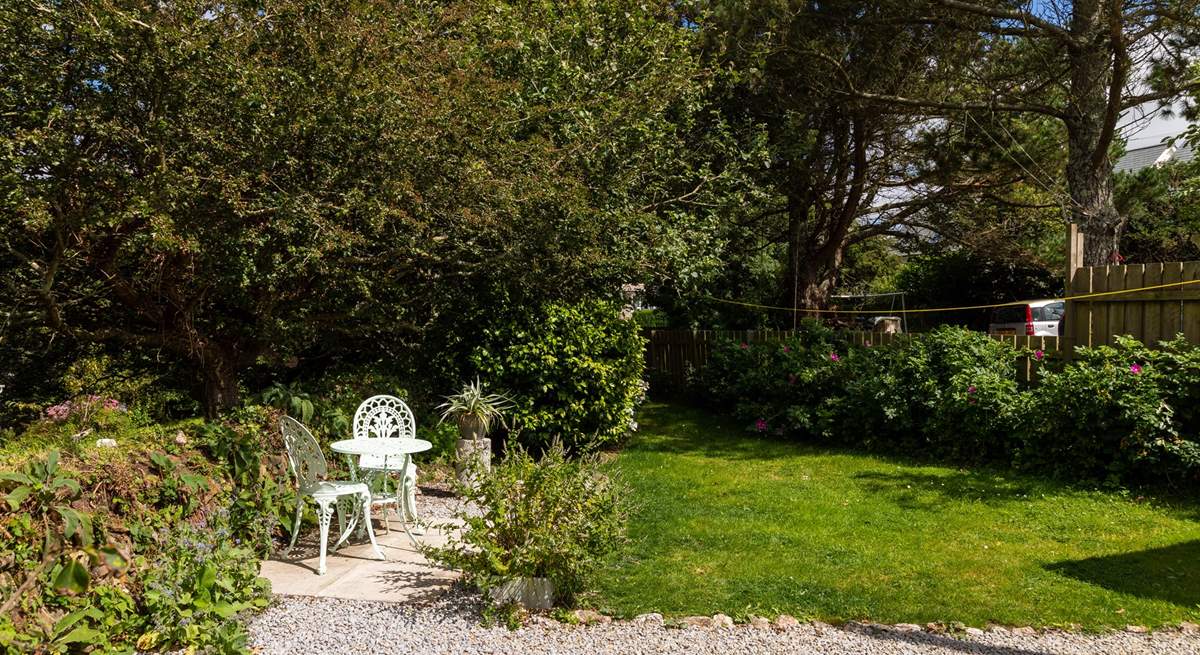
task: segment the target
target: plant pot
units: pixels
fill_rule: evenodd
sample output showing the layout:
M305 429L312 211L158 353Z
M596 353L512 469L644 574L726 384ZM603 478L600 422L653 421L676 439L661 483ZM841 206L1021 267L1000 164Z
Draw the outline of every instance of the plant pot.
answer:
M538 577L518 578L507 581L496 587L490 589L488 595L493 602L499 604L515 603L527 609L536 610L544 610L551 609L554 605L554 587L549 579Z
M491 440L484 438L479 439L459 439L456 444L456 471L459 482L463 484L472 484L476 475L485 474L490 471L491 449Z

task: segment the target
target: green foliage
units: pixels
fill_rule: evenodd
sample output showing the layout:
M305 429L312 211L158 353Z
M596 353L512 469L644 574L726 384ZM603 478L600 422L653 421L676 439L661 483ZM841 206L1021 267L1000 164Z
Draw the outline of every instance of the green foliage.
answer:
M1117 481L1138 480L1177 482L1194 479L1200 471L1200 423L1196 408L1200 393L1200 350L1180 337L1153 350L1129 337L1118 338L1117 345L1078 349L1076 358L1058 372L1046 372L1033 395L1033 407L1025 430L1021 464L1069 475Z
M642 397L643 341L634 322L622 319L615 305L596 301L573 304L551 304L487 328L481 343L470 357L479 374L507 390L514 405L508 416L524 442L544 446L558 438L572 450L592 448L613 443L628 433L634 424L634 409Z
M452 420L458 425L465 439L469 434L473 438L484 438L491 430L494 423L504 424L504 413L512 408L512 401L503 393L485 393L483 385L477 377L474 382L465 384L459 393L446 397L446 401L437 408L442 411L441 420Z
M289 484L282 452L282 444L272 437L276 432L272 415L260 407L248 407L226 416L222 421L206 423L201 436L202 446L214 460L223 465L233 483L228 511L229 528L253 552L262 555L270 554L276 527L289 533L299 527L293 525L294 516L295 489Z
M1168 261L1189 261L1200 259L1200 159L1187 162L1170 162L1164 165L1151 166L1136 172L1116 174L1114 193L1117 207L1122 216L1127 217L1128 224L1121 238L1120 252L1127 263L1148 263Z
M906 293L906 302L908 307L951 307L980 305L1057 296L1062 288L1061 270L1054 270L1031 259L1002 259L960 249L911 257L897 273L896 288ZM955 324L985 330L990 317L989 310L968 310L953 312L939 312L926 317L916 313L908 317L910 329L924 329L925 325Z
M1194 408L1200 396L1200 350L1179 339L1152 350L1131 339L1121 338L1117 347L1083 348L1060 372L1041 367L1041 378L1027 389L1017 383L1016 360L1032 355L978 333L946 326L887 347L854 348L844 352L818 328L808 328L801 338L788 343L721 345L715 352L700 381L708 403L729 410L751 430L890 452L912 454L967 463L997 462L1068 478L1124 483L1178 483L1200 475L1200 416Z
M29 460L21 472L1 472L0 479L8 489L6 499L9 511L5 521L7 536L28 543L40 537L42 544L39 553L32 549L12 548L8 550L21 565L17 570L21 581L14 588L6 589L0 615L10 618L9 612L27 614L45 594L52 593L65 600L88 596L95 581L113 573L125 571L128 566L127 556L109 542L96 543L91 514L71 506L82 496L78 481L59 470L59 452L51 451L44 460ZM12 633L7 637L13 644L46 645L54 652L65 652L76 644L91 644L105 642L105 635L96 628L104 622L105 614L94 607L85 606L56 618L38 614L30 630ZM17 560L23 554L25 561Z
M579 593L585 590L592 575L624 545L627 514L624 486L604 471L594 455L570 460L561 445L556 443L538 460L514 445L489 474L479 476L474 484L461 489L464 499L481 509L479 514L464 510L458 514L465 526L461 536L452 536L446 546L427 550L426 554L435 561L463 571L468 580L485 592L508 580L525 577L545 577L553 583L558 601L571 604Z
M146 628L138 639L138 648L164 650L188 646L224 653L244 652L247 638L244 627L234 620L236 615L248 609L265 607L269 600L269 583L258 577L258 558L252 549L240 546L229 526L227 516L217 512L204 523L194 527L185 523L165 535L155 558L148 562L142 579L145 590L142 612Z
M309 394L297 389L291 385L287 385L277 382L262 392L262 399L264 403L292 416L303 423L307 424L311 422L314 414L314 406Z

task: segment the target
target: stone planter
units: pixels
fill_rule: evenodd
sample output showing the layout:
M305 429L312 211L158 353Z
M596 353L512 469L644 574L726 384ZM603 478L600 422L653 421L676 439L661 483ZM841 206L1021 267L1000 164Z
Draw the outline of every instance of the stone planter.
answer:
M488 594L490 599L497 604L515 603L527 609L545 610L550 609L554 606L554 587L548 578L533 577L535 578L519 578L508 581L490 590Z
M472 484L477 474L485 474L490 471L491 449L491 440L486 438L468 439L459 439L456 443L456 471L459 482L463 484Z

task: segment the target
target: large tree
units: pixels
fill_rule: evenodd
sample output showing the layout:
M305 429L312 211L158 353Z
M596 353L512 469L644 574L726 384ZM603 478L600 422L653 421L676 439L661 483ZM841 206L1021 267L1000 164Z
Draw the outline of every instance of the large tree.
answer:
M846 82L846 96L877 102L881 111L946 118L972 110L1046 116L1060 122L1066 134L1067 158L1065 169L1070 217L1085 234L1085 264L1098 265L1115 260L1125 220L1114 205L1111 154L1128 111L1147 103L1169 103L1200 87L1194 68L1190 68L1200 36L1200 3L1196 0L1067 0L1040 2L1025 0L966 1L962 0L926 0L922 2L897 2L884 22L923 25L956 31L963 42L973 44L982 57L967 59L944 59L936 64L951 83L937 94L880 93Z
M772 300L797 308L825 306L848 250L870 239L934 237L942 230L931 221L936 208L970 197L1007 201L1008 190L1025 179L1027 173L1009 160L995 160L992 140L1008 120L983 112L936 122L921 114L886 111L873 96L933 96L948 88L942 62L967 60L981 54L977 43L963 41L956 29L893 19L887 4L846 0L818 3L800 1L760 3L712 2L695 18L704 31L708 58L719 67L731 71L717 104L730 123L739 127L750 152L761 141L767 153L754 176L762 197L728 222L743 235L748 257L773 244L783 245L779 292Z
M674 163L669 115L691 111L688 97L701 92L686 39L667 2L657 6L615 1L534 5L346 0L204 1L70 0L56 3L6 3L0 15L0 271L21 318L34 316L60 338L80 343L104 343L174 358L196 372L209 414L238 403L239 378L249 367L294 365L313 350L374 351L390 358L456 326L456 317L479 316L478 308L618 292L621 283L639 278L654 258L651 235L679 231L655 219L696 183Z

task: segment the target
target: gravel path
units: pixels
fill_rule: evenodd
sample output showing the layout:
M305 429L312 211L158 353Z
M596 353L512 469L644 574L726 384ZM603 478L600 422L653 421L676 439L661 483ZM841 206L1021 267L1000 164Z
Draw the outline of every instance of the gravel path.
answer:
M403 653L410 655L460 653L475 655L542 653L590 655L600 653L796 654L941 655L1040 655L1133 654L1178 655L1200 653L1200 635L1168 630L1147 634L1120 632L1101 635L1055 632L1027 635L1005 630L961 637L857 624L836 628L820 624L804 624L784 630L739 625L733 628L671 628L651 623L621 622L577 627L543 620L512 632L503 627L485 628L480 625L476 597L458 589L428 603L400 604L299 597L284 598L249 622L252 644L264 655L303 652L307 655L376 652Z

